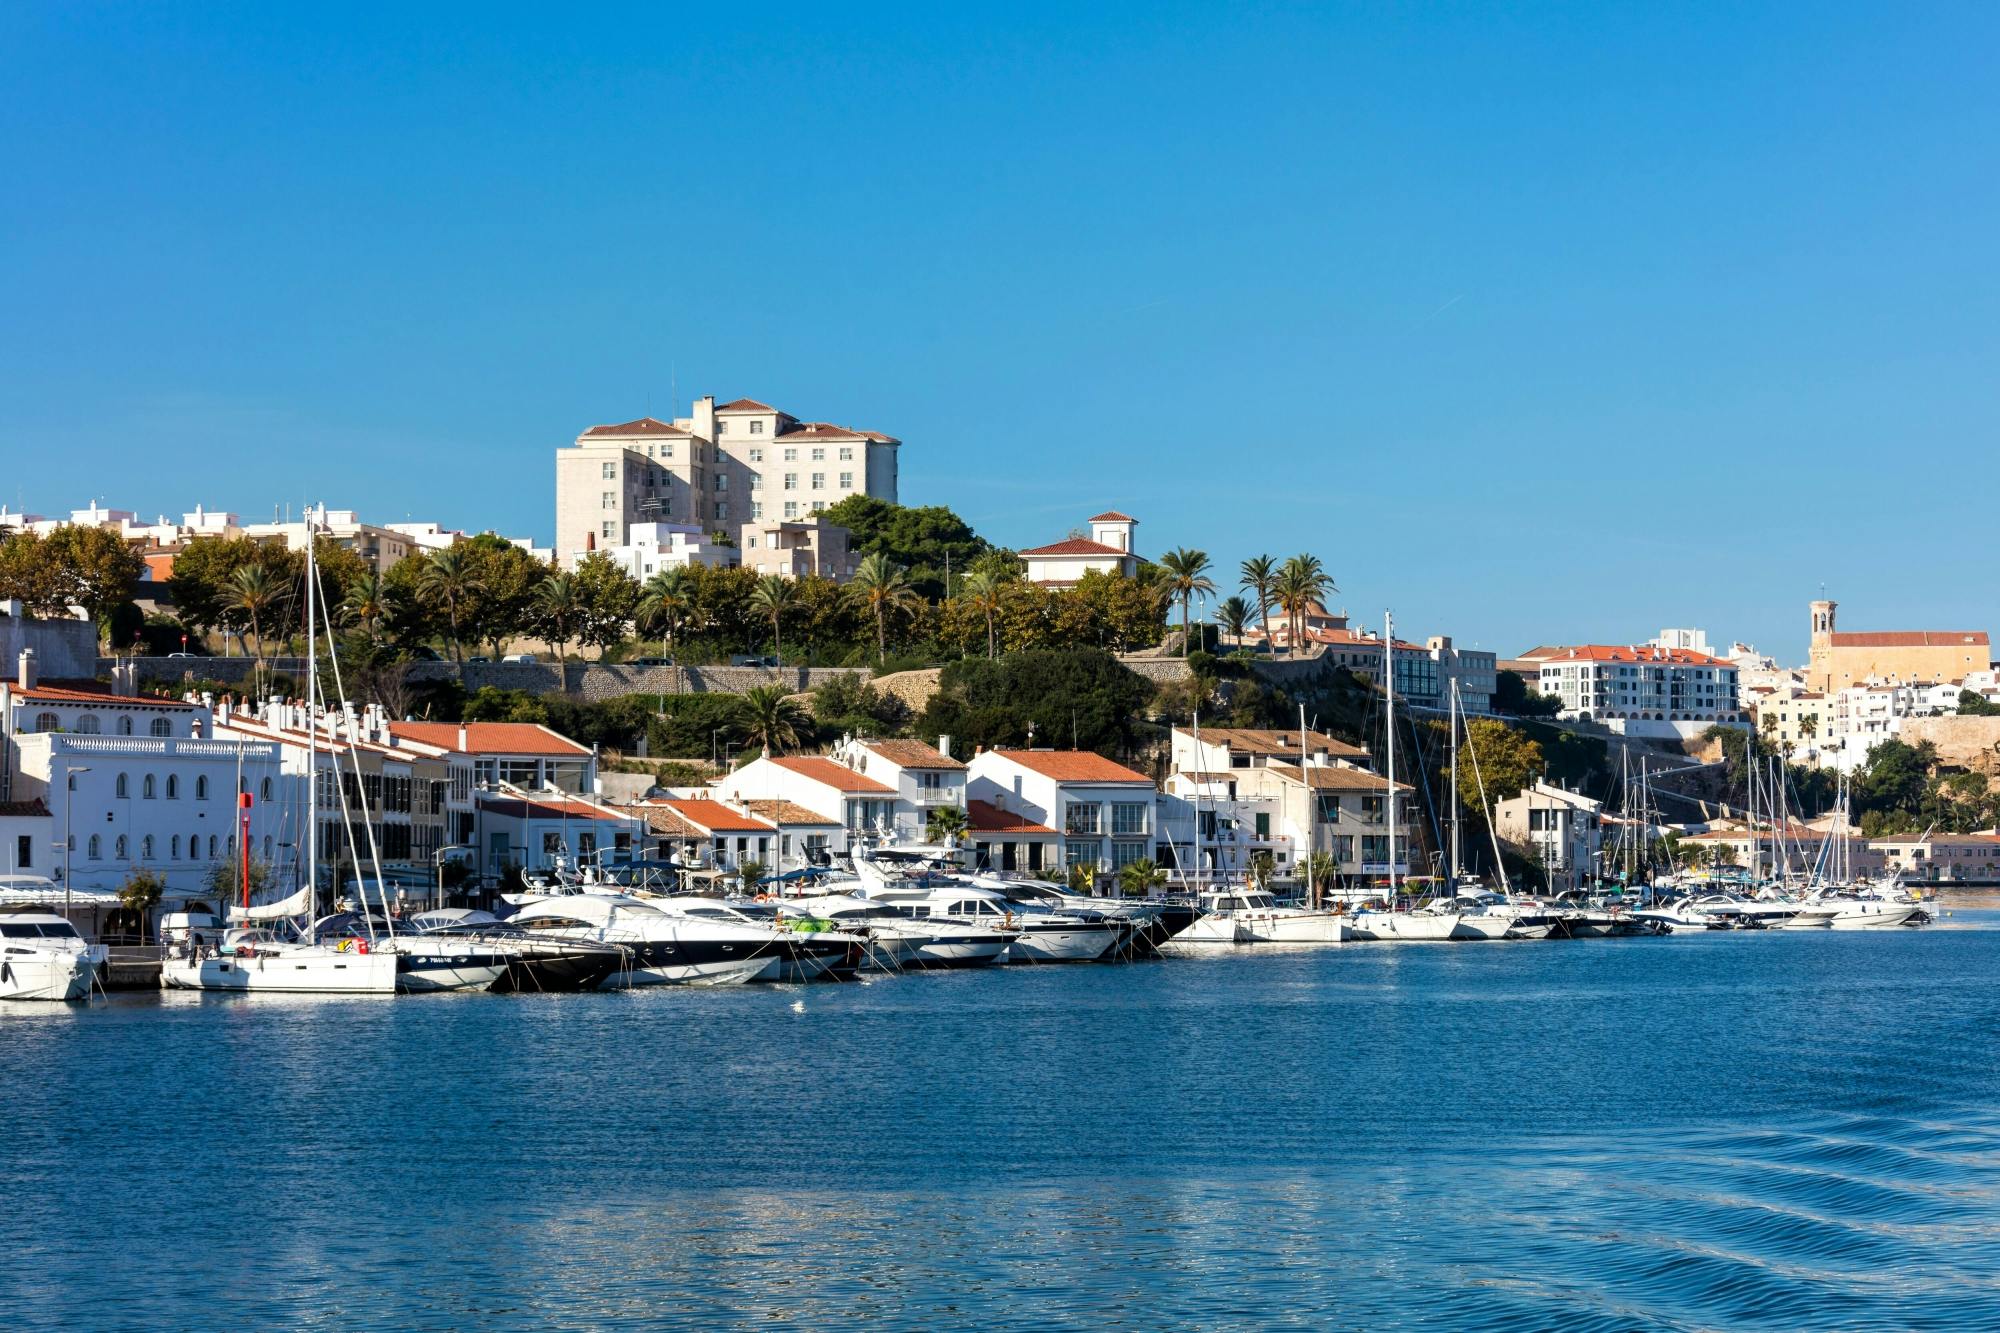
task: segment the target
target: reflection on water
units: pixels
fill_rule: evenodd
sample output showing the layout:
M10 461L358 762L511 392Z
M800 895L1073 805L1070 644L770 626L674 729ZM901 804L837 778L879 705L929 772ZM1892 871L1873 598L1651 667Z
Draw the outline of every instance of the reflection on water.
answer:
M375 1001L166 996L8 1015L0 1040L11 1144L0 1169L0 1303L8 1327L208 1327L217 1319L341 1328L882 1326L1644 1328L2000 1328L2000 933L1975 905L1952 920L1968 930L1236 953L1164 964L897 978L859 986Z

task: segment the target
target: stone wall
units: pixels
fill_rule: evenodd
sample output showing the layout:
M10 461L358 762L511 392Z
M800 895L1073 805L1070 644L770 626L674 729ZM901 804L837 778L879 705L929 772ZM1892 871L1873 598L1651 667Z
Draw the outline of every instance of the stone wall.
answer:
M537 694L560 693L585 701L599 701L628 694L742 693L753 687L776 684L794 692L805 692L842 676L870 677L868 668L768 668L719 666L639 667L593 663L570 663L565 669L554 663L469 663L461 667L449 662L419 662L411 665L412 680L433 681L461 678L469 692L488 686ZM135 657L140 681L214 680L238 684L249 679L255 658L181 658ZM296 677L306 668L302 659L273 658L272 670ZM98 676L108 677L113 659L96 659Z
M88 680L96 675L98 637L95 623L86 620L32 618L0 615L0 673L10 680L17 680L19 658L23 649L34 650L36 677L41 680Z
M1937 747L1939 763L1942 767L1960 769L1992 776L2000 773L2000 716L1948 716L1912 717L1903 720L1899 739L1913 746L1928 740Z
M1179 658L1142 656L1126 656L1119 659L1124 666L1157 685L1187 680L1192 677L1192 670L1185 661Z

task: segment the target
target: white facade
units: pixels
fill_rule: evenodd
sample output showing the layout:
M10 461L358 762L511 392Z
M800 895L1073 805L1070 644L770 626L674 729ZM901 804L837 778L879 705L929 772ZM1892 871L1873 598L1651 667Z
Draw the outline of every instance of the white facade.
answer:
M1039 750L1010 751L988 750L975 754L968 765L967 797L1055 830L1060 837L1061 865L1093 867L1099 874L1113 874L1130 862L1153 859L1158 831L1155 785L1144 775L1090 752Z
M835 748L829 758L895 791L892 825L896 837L914 839L925 837L932 812L943 808L966 812L968 770L966 765L938 749L916 740L863 740L847 737Z
M1560 700L1564 719L1598 722L1626 735L1693 737L1714 723L1742 723L1737 667L1730 661L1686 650L1649 646L1584 645L1544 650L1539 658L1538 692Z
M1087 536L1073 537L1051 544L1022 550L1018 553L1025 563L1027 581L1049 587L1071 587L1091 572L1136 577L1138 566L1135 535L1139 520L1114 510L1096 515L1088 521Z
M645 522L628 525L628 541L622 545L595 548L637 581L643 582L662 570L698 565L714 568L726 568L736 564L736 548L714 543L701 527L687 524ZM573 566L581 561L588 551L568 552L566 563Z
M1529 848L1558 888L1573 886L1579 877L1596 873L1603 838L1602 803L1545 781L1537 781L1515 797L1494 803L1494 825L1503 840Z

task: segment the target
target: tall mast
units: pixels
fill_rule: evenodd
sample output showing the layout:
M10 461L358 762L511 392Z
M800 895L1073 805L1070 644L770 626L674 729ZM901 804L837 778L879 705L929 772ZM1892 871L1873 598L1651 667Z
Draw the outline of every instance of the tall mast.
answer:
M1450 730L1450 775L1447 793L1451 811L1450 838L1450 882L1456 894L1461 868L1460 841L1460 804L1457 793L1459 738L1459 693L1457 676L1451 678L1451 692L1448 703L1448 723Z
M1198 770L1195 779L1195 816L1193 844L1195 864L1195 884L1196 900L1199 904L1204 878L1202 856L1202 836L1201 825L1203 780L1205 775ZM1198 707L1192 711L1193 751L1197 764L1201 755L1199 729L1199 716Z
M305 831L307 901L307 919L312 920L317 910L317 822L316 671L316 573L313 534L308 524L306 560L306 637L308 674L306 703L308 744L307 783L307 827Z
M1396 847L1395 735L1393 668L1393 616L1385 610L1384 649L1384 665L1383 672L1385 695L1387 792L1386 806L1388 821L1387 833L1389 906L1394 909L1396 889Z

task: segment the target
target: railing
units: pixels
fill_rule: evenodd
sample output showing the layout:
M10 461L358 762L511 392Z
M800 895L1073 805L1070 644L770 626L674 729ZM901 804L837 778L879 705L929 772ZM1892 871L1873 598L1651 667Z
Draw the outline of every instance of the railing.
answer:
M246 758L276 759L278 746L275 742L95 735L72 733L53 733L53 747L60 750L85 754L235 759L239 754Z

